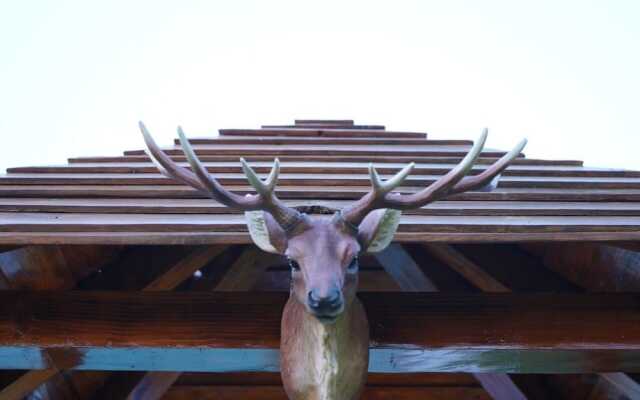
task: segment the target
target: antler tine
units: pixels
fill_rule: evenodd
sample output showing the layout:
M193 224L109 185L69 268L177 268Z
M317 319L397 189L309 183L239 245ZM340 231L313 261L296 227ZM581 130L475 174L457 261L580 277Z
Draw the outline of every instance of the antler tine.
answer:
M497 161L478 175L465 177L451 189L450 193L452 194L459 193L471 190L487 188L488 191L492 190L496 185L501 173L509 166L512 161L518 157L526 145L527 143L527 139L522 139L512 150L503 156Z
M279 161L276 157L274 164L268 177L264 182L259 178L255 172L247 163L244 158L241 158L242 169L252 187L261 195L267 197L271 196L277 183L280 167Z
M390 192L396 185L387 191L385 186L408 169L400 181L404 180L411 168L406 168L388 181L383 183L374 168L370 165L370 174L374 191L368 193L359 200L342 211L343 218L353 225L358 225L371 210L385 208L400 210L419 208L429 203L446 197L453 194L476 189L493 183L495 178L520 154L527 142L523 140L509 152L478 176L466 177L480 155L485 144L488 131L484 128L479 138L474 144L470 150L460 163L446 174L423 190L413 194L404 195Z
M260 209L264 202L262 197L258 196L241 196L227 190L214 178L207 171L198 158L190 143L186 137L181 127L177 128L180 143L184 153L193 171L200 181L206 188L209 195L226 206L242 210L255 210Z
M177 128L180 143L192 171L179 166L159 148L141 121L139 125L150 153L150 157L162 173L195 188L229 207L244 211L251 211L264 210L269 212L275 220L286 232L296 227L298 222L304 219L298 211L285 205L274 194L279 172L279 159L275 160L271 172L266 181L262 181L248 165L245 160L241 159L242 167L250 184L258 191L257 195L240 196L225 189L215 178L210 175L193 150L181 127Z
M413 162L404 167L404 168L391 178L383 182L372 163L369 164L369 172L373 190L376 195L384 195L390 192L400 185L406 178L411 172L415 165L415 163Z
M465 177L472 168L483 149L489 131L485 127L480 136L471 149L459 164L443 176L423 190L417 193L400 197L396 196L393 199L394 206L391 208L408 209L419 207L432 201L439 195L445 194L461 180Z
M194 173L177 165L174 161L161 150L148 131L142 121L140 121L139 126L148 149L147 153L162 174L170 178L176 179L183 183L193 187L204 193L208 193L207 188L202 184Z

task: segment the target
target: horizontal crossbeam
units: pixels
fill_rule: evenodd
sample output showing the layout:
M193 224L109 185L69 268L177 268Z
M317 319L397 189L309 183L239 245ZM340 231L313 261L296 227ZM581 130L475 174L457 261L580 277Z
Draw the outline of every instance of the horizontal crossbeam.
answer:
M109 292L30 292L8 291L0 293L0 368L15 369L148 370L225 372L232 371L277 371L280 316L287 296L280 293L233 293ZM625 294L551 295L514 294L365 293L361 296L369 317L371 329L371 372L447 372L578 373L617 371L640 372L640 295Z

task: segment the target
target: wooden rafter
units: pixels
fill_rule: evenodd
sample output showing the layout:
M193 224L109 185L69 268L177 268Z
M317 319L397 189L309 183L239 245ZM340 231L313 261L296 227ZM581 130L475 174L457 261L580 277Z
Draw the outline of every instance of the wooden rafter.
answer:
M286 295L279 293L262 293L249 296L236 293L92 292L8 292L0 293L0 303L13 306L0 309L0 351L8 368L43 368L56 366L63 368L163 370L161 369L211 371L237 369L277 370L280 316ZM627 294L599 295L550 295L500 294L465 295L433 294L364 294L362 296L372 327L372 370L379 371L542 372L594 372L618 370L640 371L640 315L637 310L637 296ZM49 361L41 356L42 350L56 348ZM211 357L220 357L228 362L210 363ZM234 361L247 360L247 365L238 365Z
M383 267L400 285L403 290L410 291L437 292L438 290L434 283L430 281L428 277L412 258L411 255L398 244L392 244L382 252L376 254L376 257ZM526 397L506 374L473 374L487 392L496 400L526 400Z

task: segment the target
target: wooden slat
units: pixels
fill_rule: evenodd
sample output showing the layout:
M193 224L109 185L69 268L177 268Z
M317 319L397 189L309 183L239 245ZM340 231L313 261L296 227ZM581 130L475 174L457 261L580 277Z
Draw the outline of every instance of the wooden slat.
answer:
M7 170L9 174L18 173L62 174L66 173L119 174L134 174L157 173L157 167L152 163L73 163L68 165L15 167ZM577 166L558 166L512 165L503 172L502 176L594 177L640 177L640 171L613 169L592 168ZM368 174L369 163L357 162L296 162L287 161L280 163L281 171L285 173L308 174ZM442 175L454 168L457 164L427 164L417 163L414 168L412 173L416 175ZM236 162L209 162L203 163L208 172L213 174L230 173L242 174L241 163ZM399 163L375 163L376 170L381 174L395 174L407 164ZM274 162L257 161L250 164L257 173L268 174ZM488 164L475 165L469 174L475 175L487 169ZM189 169L188 163L180 161L179 165Z
M436 156L453 157L464 157L472 146L434 145L391 146L385 145L290 145L285 146L273 145L220 145L202 145L192 146L198 156L227 154L242 157L249 155L268 155L272 156L291 155L365 155L369 156L376 155L386 155L423 156L432 157ZM481 154L485 157L502 157L506 152L489 149L485 149ZM165 153L175 157L183 154L182 149L176 147L164 149ZM131 150L123 152L125 156L146 155L145 150Z
M418 373L404 374L382 373L368 373L366 383L367 386L385 386L389 387L396 386L439 386L450 387L455 386L478 387L478 383L470 374L454 373ZM235 373L183 373L180 378L176 381L175 385L194 386L225 385L281 385L282 383L280 374L276 372L237 372Z
M0 232L82 232L115 232L119 231L132 232L158 232L162 231L173 232L242 232L246 231L244 215L180 214L95 214L51 213L0 213ZM538 233L569 232L640 232L640 217L578 217L574 216L560 217L535 216L529 217L475 216L437 216L403 215L398 232L481 233Z
M395 155L389 156L368 154L362 155L319 155L297 154L295 155L281 155L277 157L282 161L350 162L403 163L415 162L420 163L436 163L453 164L458 163L462 160L462 156L433 156ZM69 163L148 163L152 161L145 155L138 156L101 156L68 158ZM511 165L539 165L562 166L581 166L584 162L577 160L548 160L525 158L518 158L512 161ZM203 162L239 162L240 155L202 155L198 157ZM242 155L249 162L255 162L262 161L273 162L274 156L268 155ZM491 164L497 161L497 157L481 157L475 163L479 165ZM176 162L187 162L183 154L171 156Z
M377 145L398 146L431 145L435 146L448 145L460 145L465 146L472 145L473 141L465 140L443 139L435 140L423 138L404 138L382 137L361 138L355 137L306 137L254 136L221 136L219 137L197 137L189 138L189 142L194 146L207 145L226 145L230 144L239 145L282 145L286 146L293 145L307 145L311 146L327 144L332 145ZM180 145L179 139L174 139L174 145Z
M0 368L47 368L158 370L165 369L203 371L277 370L277 348L279 340L280 313L286 299L286 294L199 293L140 292L0 292ZM598 295L527 295L505 294L462 295L438 294L383 294L359 294L367 310L371 328L372 347L370 370L380 372L437 371L510 372L593 372L617 370L640 371L640 313L637 307L640 297L628 294ZM41 357L46 348L49 359ZM210 362L218 356L219 363Z
M177 181L168 178L159 173L137 174L85 174L81 173L73 174L52 174L13 173L6 175L0 175L0 185L125 185L129 186L146 185L159 185L166 186L177 185ZM573 189L640 189L640 178L612 177L530 177L506 176L501 178L498 184L499 188L560 188ZM297 187L316 186L362 186L369 187L371 183L369 177L363 174L303 174L281 173L278 180L280 187L293 186ZM403 190L404 186L425 187L436 181L442 175L421 175L413 174L406 178L399 190ZM247 182L245 174L233 174L225 173L216 175L217 180L223 185L243 185ZM381 175L385 180L391 176Z
M0 198L0 212L106 213L174 214L239 214L239 211L235 211L211 199L175 199L151 198L141 201L135 198ZM475 201L439 201L419 209L404 211L405 215L419 215L442 216L450 215L487 216L640 216L640 203L582 202L528 202L494 201L487 202ZM341 200L325 200L312 202L317 206L325 207L330 210L342 209L352 202ZM308 200L285 200L286 204L303 209L310 205Z
M179 386L172 387L162 399L167 400L189 400L193 399L208 400L229 400L233 399L254 400L288 400L282 387L272 386ZM410 387L366 387L362 398L368 400L381 400L385 399L404 400L441 400L460 399L489 400L490 398L481 388L457 387L425 387L414 386Z
M206 198L206 196L189 187L181 185L137 185L133 186L121 185L0 185L0 197L35 197L58 198L78 197L125 198ZM511 201L574 202L640 202L640 189L568 189L546 188L499 188L491 192L468 192L452 196L450 200L463 201ZM369 187L365 186L307 186L303 187L289 186L282 186L277 189L278 197L282 199L313 199L312 204L319 200L338 199L358 199L369 191ZM254 189L248 186L225 185L227 189L240 194L255 194ZM420 191L424 187L402 187L402 192L411 193Z
M338 125L354 126L354 120L348 119L295 119L294 122L295 125L305 125L328 124L334 124Z
M220 129L218 133L222 136L254 136L258 137L267 136L275 136L316 137L385 137L408 138L426 138L427 134L423 132L411 132L389 131L378 129L374 126L372 130L361 127L354 129L349 129L334 127L329 128L319 127L307 127L303 128L293 127L287 128L275 126L276 127L266 127L262 129ZM369 128L373 126L366 126Z

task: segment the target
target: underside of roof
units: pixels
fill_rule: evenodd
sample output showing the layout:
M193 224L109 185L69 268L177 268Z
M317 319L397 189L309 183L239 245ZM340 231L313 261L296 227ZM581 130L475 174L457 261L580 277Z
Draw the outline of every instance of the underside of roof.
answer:
M260 251L250 240L244 216L160 174L143 150L131 150L118 157L86 157L70 159L67 165L10 168L0 179L0 399L205 399L286 400L279 373L280 321L292 280L286 258ZM469 192L404 213L395 242L380 253L361 255L358 296L366 308L371 337L369 373L363 399L488 399L501 400L572 399L640 399L640 187L640 172L584 167L581 161L531 159L522 154L502 175L495 190ZM371 161L384 179L392 176L410 161L417 164L399 192L414 193L453 169L471 147L472 141L433 139L423 132L396 132L379 125L359 125L350 120L297 120L291 125L274 125L253 129L221 129L218 137L189 139L208 171L236 194L252 193L238 161L243 156L261 176L266 177L276 156L282 162L277 197L321 219L362 196L370 187L368 166ZM479 174L506 152L486 148L471 173ZM177 141L165 151L182 166L189 166Z
M250 243L243 216L202 195L195 190L161 175L143 150L131 150L118 157L83 157L70 159L67 165L10 168L0 179L0 244L181 244ZM452 242L514 242L538 240L549 241L607 241L638 240L640 232L640 171L634 171L583 167L582 161L530 159L522 155L503 173L496 190L489 192L467 192L422 208L404 213L397 238L401 242L441 241ZM281 160L281 173L277 190L278 196L293 205L320 205L336 210L363 195L370 187L367 166L372 161L383 177L391 176L409 162L416 162L415 170L398 190L405 193L416 192L444 174L462 159L471 146L472 141L432 139L424 132L392 132L379 125L357 125L346 120L325 123L300 121L297 125L265 126L260 129L221 129L218 137L190 138L196 152L207 168L224 186L238 193L253 193L242 173L239 158L243 157L265 177L275 156ZM485 149L471 174L477 174L505 153L501 150ZM184 166L188 166L179 144L165 150Z

